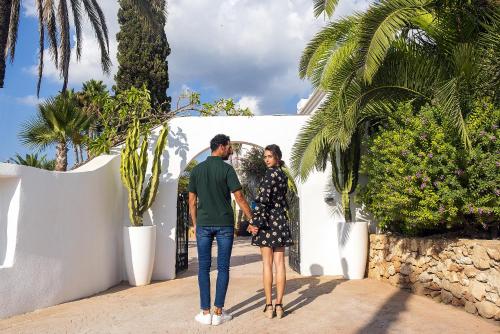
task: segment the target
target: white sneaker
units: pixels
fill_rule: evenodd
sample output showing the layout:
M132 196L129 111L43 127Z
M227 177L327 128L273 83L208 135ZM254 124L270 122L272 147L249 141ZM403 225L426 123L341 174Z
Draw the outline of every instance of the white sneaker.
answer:
M210 313L206 314L202 313L204 312L202 311L195 316L195 320L200 323L206 325L211 325L212 323L212 316Z
M212 319L212 325L216 326L228 321L232 320L232 315L228 313L227 314L225 310L222 310L221 315L213 314Z

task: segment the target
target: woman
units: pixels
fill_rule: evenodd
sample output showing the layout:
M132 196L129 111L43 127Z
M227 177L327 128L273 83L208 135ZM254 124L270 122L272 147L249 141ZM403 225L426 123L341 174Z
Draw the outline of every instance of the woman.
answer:
M252 245L259 246L261 251L263 262L263 279L266 302L264 312L267 317L271 318L276 314L277 318L282 318L284 314L282 301L285 290L286 278L284 255L284 248L293 244L292 240L286 212L288 205L286 200L286 196L288 185L288 179L282 168L284 165L280 148L276 145L270 145L265 148L264 155L264 159L267 169L264 177L259 186L259 192L255 200L256 205L253 212L253 218L250 224L258 229L257 233L254 233L252 239ZM277 290L275 306L273 310L272 300L273 262L276 268L276 286Z

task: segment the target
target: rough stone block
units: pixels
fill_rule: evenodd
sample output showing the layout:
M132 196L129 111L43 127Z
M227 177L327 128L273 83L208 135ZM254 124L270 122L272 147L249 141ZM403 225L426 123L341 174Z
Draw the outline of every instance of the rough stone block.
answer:
M469 287L469 290L472 295L476 300L481 301L485 295L486 293L486 288L485 284L476 281L472 281Z
M492 303L488 301L481 301L483 302L476 303L476 306L479 314L484 317L489 319L494 317L498 310L498 309L495 304Z
M405 265L402 265L400 269L400 273L404 275L409 275L412 271L413 273L412 266L408 264L403 264Z
M451 286L450 292L457 298L462 298L464 293L467 290L463 286L457 283L452 283Z
M453 298L451 302L452 305L455 306L459 307L463 307L465 303L466 302L458 298L454 297Z
M445 290L442 290L441 293L441 298L442 302L446 304L450 304L451 303L453 299L453 295L449 292Z
M473 302L467 301L465 303L465 309L468 313L475 314L476 314L477 310L477 309Z
M490 259L485 248L479 245L475 245L472 254L472 260L475 267L482 270L490 268Z
M461 256L456 258L456 262L462 265L471 265L473 262L471 258L469 257Z
M464 269L463 266L460 265L454 262L453 262L449 264L448 263L447 270L450 271L455 272L459 272L463 270Z
M498 249L488 248L486 249L487 253L490 257L491 258L496 261L500 261L500 251Z
M480 272L476 275L475 279L480 282L487 282L488 280L487 276L485 272Z
M498 294L493 292L487 292L485 296L485 299L493 303L496 303L499 298Z
M471 266L467 266L466 268L465 266L464 273L465 275L470 278L475 277L477 275L478 271L475 267Z

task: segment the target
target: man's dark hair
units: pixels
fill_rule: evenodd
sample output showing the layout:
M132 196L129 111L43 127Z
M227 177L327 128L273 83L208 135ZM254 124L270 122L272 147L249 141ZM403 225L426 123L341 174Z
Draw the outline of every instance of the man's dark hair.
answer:
M225 146L226 145L230 142L230 138L227 136L223 134L219 134L215 136L215 137L211 139L210 144L211 151L213 152L218 149L219 146L221 145Z

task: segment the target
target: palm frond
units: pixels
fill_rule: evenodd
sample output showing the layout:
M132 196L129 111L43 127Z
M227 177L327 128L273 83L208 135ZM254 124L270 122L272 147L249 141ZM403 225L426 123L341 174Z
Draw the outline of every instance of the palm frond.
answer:
M70 0L72 12L73 14L73 20L75 28L76 44L76 54L77 60L79 60L81 56L82 43L81 36L81 0Z
M316 17L320 16L323 12L328 17L334 16L333 15L336 7L339 1L340 0L313 0L313 8L315 17Z
M66 1L64 0L59 2L57 13L57 19L61 28L60 29L60 75L63 80L63 84L62 91L66 91L68 80L69 68L71 53L70 32L70 28L69 15Z
M441 107L444 114L446 116L452 121L451 123L455 128L460 137L463 144L466 149L471 149L471 144L463 116L459 98L458 97L458 78L452 78L452 79L442 82L436 91L436 98Z
M316 34L312 40L307 45L301 57L299 64L299 75L301 79L303 79L310 76L316 67L319 67L318 62L326 58L329 52L343 42L344 36L354 29L358 23L358 17L352 16L331 23Z
M47 37L49 45L49 52L54 63L56 70L59 66L58 52L57 29L54 0L44 0L43 3L42 15L42 19L46 26L47 32Z
M100 48L101 54L101 65L102 69L105 73L109 73L111 62L109 55L109 51L107 47L107 29L104 24L104 28L101 23L101 17L100 13L102 14L101 10L97 3L93 0L82 0L83 4L92 26Z
M361 23L363 27L360 38L360 42L362 46L363 70L363 79L369 84L383 62L392 42L397 39L403 27L407 26L414 18L428 13L424 6L429 4L431 0L385 0L372 6L364 15Z
M106 43L106 47L109 53L109 45L108 30L104 14L101 8L97 2L96 0L92 0L93 5L96 11L99 18L100 23L99 27L100 27L102 31L103 37Z
M43 64L44 58L44 27L43 20L39 19L38 23L39 35L39 60L38 69L37 92L37 97L39 97L39 92L40 92L43 70L44 62ZM40 18L42 17L43 13L42 3L41 1L37 1L37 9L39 17Z
M324 64L318 72L313 76L311 81L321 88L325 90L329 88L333 77L337 76L339 72L345 63L349 61L349 58L353 56L358 45L357 40L353 39L348 41L330 53L329 57L325 60Z
M6 52L8 50L11 63L13 63L15 55L15 50L17 39L18 27L20 12L20 0L12 0L9 26L9 30L7 40Z
M291 170L293 175L300 180L305 181L314 169L321 170L325 169L332 146L336 144L336 139L335 134L340 127L339 117L335 113L336 110L332 108L331 97L328 97L320 107L311 117L299 133L293 147L291 161Z

